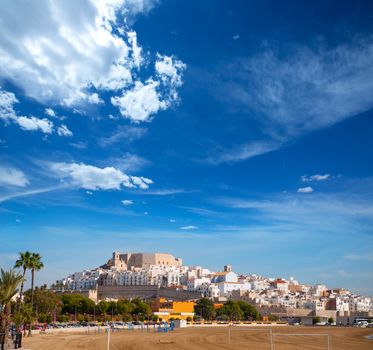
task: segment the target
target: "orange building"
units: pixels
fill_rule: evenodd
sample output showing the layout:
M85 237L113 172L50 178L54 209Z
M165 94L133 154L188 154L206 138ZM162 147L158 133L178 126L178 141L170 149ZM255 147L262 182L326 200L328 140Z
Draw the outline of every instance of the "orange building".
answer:
M161 297L157 302L153 303L152 306L153 314L159 316L163 321L167 321L171 319L171 318L185 320L189 317L193 318L194 314L194 309L195 303L191 301L167 301Z

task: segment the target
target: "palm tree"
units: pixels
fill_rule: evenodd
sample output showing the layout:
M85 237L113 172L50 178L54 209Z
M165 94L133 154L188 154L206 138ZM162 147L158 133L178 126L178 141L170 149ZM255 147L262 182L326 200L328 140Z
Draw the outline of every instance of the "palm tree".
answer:
M14 267L17 268L22 268L23 270L22 276L23 278L21 282L20 293L19 297L17 301L17 310L19 313L23 294L24 285L26 270L30 269L31 263L30 265L31 253L27 251L23 253L21 251L19 254L19 258L16 262Z
M5 333L6 338L7 337L10 320L11 312L11 300L17 294L19 284L22 282L22 275L21 275L13 270L5 271L2 269L0 269L0 333Z
M43 268L44 266L43 262L41 261L41 257L39 253L31 253L30 260L30 264L29 268L31 271L31 305L33 309L34 299L34 287L35 275L35 271L37 271ZM27 335L31 336L32 324L30 321L29 326L29 334Z
M41 257L39 253L31 253L30 260L30 264L29 268L31 271L31 305L33 305L34 293L34 285L35 275L35 271L41 270L44 266L43 262L41 261Z

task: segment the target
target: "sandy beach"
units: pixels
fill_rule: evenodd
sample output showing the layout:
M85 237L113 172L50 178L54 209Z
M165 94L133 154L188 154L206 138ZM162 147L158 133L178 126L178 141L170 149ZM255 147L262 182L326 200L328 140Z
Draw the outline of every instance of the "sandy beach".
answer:
M143 332L139 330L118 332L111 335L111 350L118 350L183 349L188 350L241 349L270 350L269 328L239 327L231 327L231 344L228 343L228 327L223 327L194 328L178 329L173 332L165 333ZM372 329L320 327L282 327L273 329L272 328L275 350L289 350L302 349L306 350L327 349L327 336L305 336L301 334L329 334L331 342L330 349L347 350L369 350L373 348L373 341L365 338L373 333ZM23 345L25 349L34 350L79 350L83 349L100 350L107 350L107 334L90 335L84 334L43 334L24 339ZM288 336L292 333L297 335Z

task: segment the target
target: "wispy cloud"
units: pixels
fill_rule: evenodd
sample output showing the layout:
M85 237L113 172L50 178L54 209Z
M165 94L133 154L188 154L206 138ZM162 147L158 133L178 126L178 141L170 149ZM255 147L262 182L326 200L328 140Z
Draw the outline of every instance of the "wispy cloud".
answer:
M361 252L359 253L351 253L344 256L344 259L351 261L373 261L373 254L371 253L367 253Z
M0 166L0 186L8 186L25 187L28 183L29 185L29 181L26 176L21 170L13 168L14 167L8 167Z
M373 65L373 38L369 37L364 39L353 39L347 43L328 49L321 45L315 48L290 45L275 49L270 47L257 56L240 59L224 67L219 73L219 77L214 82L217 87L214 92L219 98L244 110L253 112L265 135L262 139L253 140L213 156L214 160L209 162L217 164L224 162L240 161L278 149L299 136L315 130L329 126L373 108Z
M61 185L46 187L44 188L34 189L26 191L13 193L1 196L0 197L0 203L23 197L33 196L39 194L55 191L63 189L67 187L66 184L59 184Z
M323 181L331 178L331 174L318 175L320 174L316 174L314 175L309 176L305 175L301 176L302 183L303 182L321 181Z
M133 205L133 200L122 200L121 202L124 206L128 206Z
M138 155L131 153L127 152L125 153L108 159L104 162L109 162L115 166L117 168L125 172L137 172L142 170L151 164L151 162L144 158Z
M193 230L197 229L197 227L193 225L186 225L188 226L183 226L179 228L182 230Z
M281 147L281 143L277 141L269 141L271 142L263 141L256 141L243 145L241 145L233 149L225 150L222 153L220 150L219 154L214 154L210 156L206 159L206 162L213 165L217 165L221 163L233 163L239 161L241 161L258 156L274 151Z
M147 129L142 127L130 126L125 125L123 126L119 126L112 135L111 135L107 137L102 137L98 142L104 147L110 146L117 143L124 141L125 142L130 143L142 138L147 132Z
M298 194L272 195L268 197L252 199L253 198L232 198L226 197L213 199L214 204L217 204L234 209L239 209L241 213L248 219L260 222L260 226L271 231L279 229L282 233L291 232L297 233L306 231L309 232L324 232L336 234L346 234L350 235L354 232L370 234L373 221L373 203L368 195L347 192L330 194L315 193L311 196L299 196Z
M178 194L189 193L192 191L188 191L183 189L161 189L157 190L149 190L141 194L157 196L168 196Z

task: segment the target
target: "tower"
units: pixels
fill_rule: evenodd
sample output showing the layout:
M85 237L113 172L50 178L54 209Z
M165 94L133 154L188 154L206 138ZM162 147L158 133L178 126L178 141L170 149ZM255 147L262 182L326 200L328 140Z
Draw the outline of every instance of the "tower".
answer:
M120 265L120 253L118 252L113 252L113 266L115 267L119 267Z
M224 272L231 272L232 270L232 266L230 265L225 265L224 268Z

